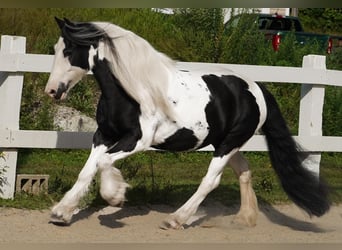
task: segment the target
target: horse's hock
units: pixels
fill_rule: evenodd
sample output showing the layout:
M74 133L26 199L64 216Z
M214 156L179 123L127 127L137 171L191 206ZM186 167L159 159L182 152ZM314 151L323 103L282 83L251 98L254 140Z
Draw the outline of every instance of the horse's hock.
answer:
M48 183L49 175L44 175L24 174L18 174L16 180L16 193L20 193L23 192L32 194L36 195L42 193L47 193L48 189Z

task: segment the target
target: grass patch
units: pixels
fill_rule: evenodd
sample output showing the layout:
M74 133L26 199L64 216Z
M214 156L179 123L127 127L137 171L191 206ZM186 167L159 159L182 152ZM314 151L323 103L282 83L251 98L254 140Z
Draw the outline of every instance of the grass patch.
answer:
M164 204L178 206L185 202L196 190L207 170L212 154L208 152L197 152L181 153L159 152L150 151L148 152L140 153L117 162L116 167L120 169L126 181L131 185L126 194L128 205ZM67 191L71 188L88 157L89 150L22 150L19 155L17 173L28 174L50 174L48 194L35 195L25 194L17 194L13 200L6 200L0 199L0 206L34 209L42 209L49 208L54 203L59 201ZM274 171L271 167L267 153L258 153L246 152L245 155L250 163L253 174L253 186L260 203L276 204L290 202L280 185ZM340 154L323 153L321 164L321 174L327 181L331 187L332 191L331 197L334 203L342 202L342 191L341 158ZM218 201L225 205L240 204L240 194L239 183L232 170L228 166L224 171L219 187L209 194L206 201L213 200ZM80 206L98 206L107 204L99 195L99 176L95 176L88 193L82 200Z

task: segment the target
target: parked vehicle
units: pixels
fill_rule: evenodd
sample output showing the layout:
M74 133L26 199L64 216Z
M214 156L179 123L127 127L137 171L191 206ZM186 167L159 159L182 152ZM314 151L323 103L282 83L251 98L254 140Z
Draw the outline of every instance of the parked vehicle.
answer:
M237 27L240 20L243 16L251 17L252 24L256 24L256 26L260 32L264 33L266 39L271 42L274 50L278 51L285 36L291 32L293 32L296 38L297 44L304 46L311 43L316 42L329 54L332 52L333 43L332 39L337 37L333 37L327 34L320 34L305 32L300 21L298 17L290 16L286 16L275 14L274 15L270 14L255 13L251 14L243 14L232 17L226 24L225 27L228 33L230 29Z

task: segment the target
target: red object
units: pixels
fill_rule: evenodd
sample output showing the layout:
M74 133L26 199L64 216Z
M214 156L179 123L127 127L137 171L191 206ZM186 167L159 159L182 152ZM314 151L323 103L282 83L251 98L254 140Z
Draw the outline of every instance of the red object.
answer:
M332 44L333 46L332 38L329 38L328 42L327 53L330 54L331 54L332 50Z
M274 36L273 34L272 41L272 45L274 50L277 51L279 50L279 46L281 41L281 38L279 34L275 34Z

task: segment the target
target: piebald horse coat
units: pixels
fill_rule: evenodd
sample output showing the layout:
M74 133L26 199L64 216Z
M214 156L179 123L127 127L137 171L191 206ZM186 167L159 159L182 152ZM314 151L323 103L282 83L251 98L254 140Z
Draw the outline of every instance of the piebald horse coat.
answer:
M241 193L241 208L236 217L237 221L250 226L255 225L258 211L256 197L251 184L251 173L246 161L238 151L258 130L265 134L272 164L286 193L300 207L311 215L321 216L330 208L324 183L303 167L298 151L274 98L263 86L225 69L219 68L196 71L176 67L174 62L165 55L157 51L146 41L132 32L110 23L93 22L78 23L55 18L61 30L61 36L55 46L55 56L53 68L45 92L55 99L65 99L71 88L90 70L101 88L101 96L98 104L96 117L98 128L94 135L91 153L75 184L52 210L52 222L69 224L81 198L87 191L90 183L97 171L101 172L101 196L113 206L123 203L127 185L120 172L114 165L116 161L137 152L147 150L151 147L164 150L177 151L195 150L211 144L214 148L213 156L207 172L197 190L189 200L162 222L162 228L180 228L196 211L209 192L218 186L224 167L229 163L239 178Z

